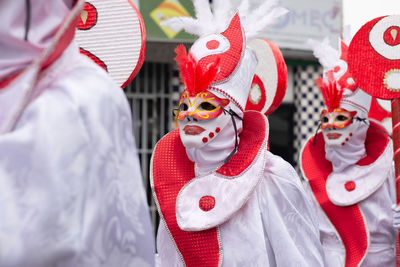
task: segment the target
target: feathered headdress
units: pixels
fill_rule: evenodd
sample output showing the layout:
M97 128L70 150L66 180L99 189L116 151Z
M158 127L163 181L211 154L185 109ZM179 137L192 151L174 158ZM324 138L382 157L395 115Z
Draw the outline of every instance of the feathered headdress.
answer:
M335 108L339 108L341 100L342 100L343 93L343 89L341 89L338 85L336 81L333 77L333 75L328 75L327 79L323 81L322 77L318 78L316 82L322 93L325 104L329 112L333 112Z
M230 99L242 110L244 111L257 64L257 59L253 52L246 47L246 43L255 37L263 29L274 22L280 16L286 13L286 9L277 6L277 0L267 0L255 11L249 13L249 0L244 0L237 10L232 9L230 0L215 0L212 11L208 0L193 0L196 18L184 17L177 17L166 20L161 24L177 31L183 29L188 33L200 36L194 43L188 55L182 45L176 49L177 55L176 59L181 73L181 78L190 94L208 89L221 94Z
M193 96L200 92L205 91L217 75L219 67L219 60L210 64L206 69L196 61L194 57L190 52L188 54L185 47L181 43L175 50L176 55L175 60L177 62L180 73L180 77L188 92L190 96Z
M326 38L321 42L313 40L308 40L308 44L312 47L315 57L317 57L324 70L323 77L318 79L316 83L319 87L322 93L326 106L330 112L336 108L341 107L350 110L356 109L362 112L363 116L367 116L371 101L371 97L359 89L352 78L350 73L348 70L347 58L348 46L344 41L339 40L339 51L330 46L328 38ZM350 41L349 32L345 30L344 35L345 40Z
M212 11L208 0L193 0L193 2L196 14L196 19L188 17L175 17L162 22L162 26L167 26L176 31L184 29L187 32L201 37L210 34L219 33L225 30L228 23L234 12L235 12L233 8L230 0L214 0ZM242 25L246 33L247 41L254 39L262 30L276 22L279 17L287 13L287 9L278 6L278 0L270 0L266 1L256 9L250 13L250 5L248 0L243 0L239 7L237 8Z

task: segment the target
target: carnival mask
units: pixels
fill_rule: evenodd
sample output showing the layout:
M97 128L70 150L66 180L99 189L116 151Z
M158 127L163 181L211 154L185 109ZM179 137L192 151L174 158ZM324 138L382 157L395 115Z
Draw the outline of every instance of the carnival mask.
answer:
M231 118L230 115L225 112L223 108L228 105L230 101L227 99L222 99L208 91L203 91L191 97L187 91L185 91L180 98L179 107L176 113L176 118L177 118L180 131L181 140L185 147L202 147L216 137L221 130L225 127Z
M327 145L336 146L343 145L353 136L353 132L357 129L357 125L353 121L357 113L356 111L348 111L345 109L338 108L330 112L327 110L323 110L321 114L321 129L322 129L325 142Z

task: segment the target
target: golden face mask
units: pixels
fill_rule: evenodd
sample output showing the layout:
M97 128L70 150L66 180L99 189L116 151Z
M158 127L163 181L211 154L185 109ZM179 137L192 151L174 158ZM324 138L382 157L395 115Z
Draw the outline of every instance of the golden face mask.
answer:
M325 130L325 129L329 128L340 129L344 128L350 125L353 121L353 119L357 112L355 111L351 111L351 112L344 109L334 109L332 113L327 110L323 110L321 114L321 129Z
M230 101L227 99L222 99L218 97L212 93L208 91L203 91L192 97L185 91L182 95L180 99L179 106L177 113L177 120L182 120L189 116L196 119L200 120L204 120L213 119L219 116L223 112L222 108L228 105Z

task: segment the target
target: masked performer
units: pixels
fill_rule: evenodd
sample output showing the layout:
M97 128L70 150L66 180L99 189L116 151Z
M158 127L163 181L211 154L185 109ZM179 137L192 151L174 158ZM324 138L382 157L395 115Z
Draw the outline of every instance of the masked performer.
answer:
M13 267L76 266L152 266L154 261L152 230L132 133L130 109L122 90L112 81L104 71L80 53L73 40L76 22L81 12L83 1L64 0L48 0L24 1L2 0L0 6L0 266Z
M245 44L268 24L285 11L275 6L275 1L265 3L254 13L247 13L247 0L236 13L231 10L229 1L215 1L213 15L206 0L193 1L198 18L175 18L166 23L176 30L184 28L187 32L201 36L187 53L183 46L178 46L176 60L179 66L185 90L181 95L177 117L179 127L161 139L154 150L151 167L152 186L161 219L157 239L158 256L157 261L160 266L323 266L322 249L319 240L317 225L313 213L312 204L308 200L295 171L288 163L268 151L268 120L262 113L254 111L244 111L257 62L254 54Z
M395 266L395 231L392 224L393 216L391 207L395 201L395 187L394 172L392 162L393 155L392 142L382 126L367 120L371 97L362 91L357 86L347 70L347 46L343 41L339 44L340 52L329 46L329 42L326 38L323 42L311 41L315 54L324 68L324 75L317 82L322 92L326 108L321 112L321 131L316 136L309 139L301 153L301 166L303 174L307 181L312 197L317 205L319 220L321 239L325 254L326 266L332 267L373 266Z

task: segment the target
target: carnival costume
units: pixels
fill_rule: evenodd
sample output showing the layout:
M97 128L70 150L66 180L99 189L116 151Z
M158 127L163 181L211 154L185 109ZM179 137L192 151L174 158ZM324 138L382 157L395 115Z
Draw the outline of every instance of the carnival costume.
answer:
M73 40L76 22L81 14L83 1L53 0L19 1L5 0L0 2L0 216L0 267L34 267L61 266L65 267L132 266L152 266L154 262L154 250L151 225L132 133L131 115L128 103L122 91L104 71L79 52L78 47Z
M302 187L298 176L288 163L268 151L268 121L265 115L256 111L245 111L246 103L257 64L257 57L245 44L286 10L276 7L276 1L266 2L252 14L248 12L248 2L244 1L237 11L232 12L229 1L214 1L213 14L207 0L195 0L194 4L197 18L174 18L164 23L177 31L183 27L187 32L200 36L188 53L182 45L177 47L177 61L185 89L181 96L179 107L176 111L179 128L169 133L158 142L153 153L151 165L151 185L161 219L157 239L158 256L156 261L158 266L323 266L323 259L314 210Z
M396 232L393 226L393 213L391 208L395 201L395 184L393 164L393 152L392 143L389 136L381 125L367 120L371 101L371 97L359 88L348 71L347 59L348 47L345 42L339 41L340 52L329 46L329 42L326 38L323 42L309 41L316 55L324 69L324 74L317 82L322 92L326 108L321 113L321 125L322 131L310 138L303 148L300 157L301 169L309 191L318 209L319 224L322 244L325 252L326 266L330 267L377 266L395 266L395 246Z

